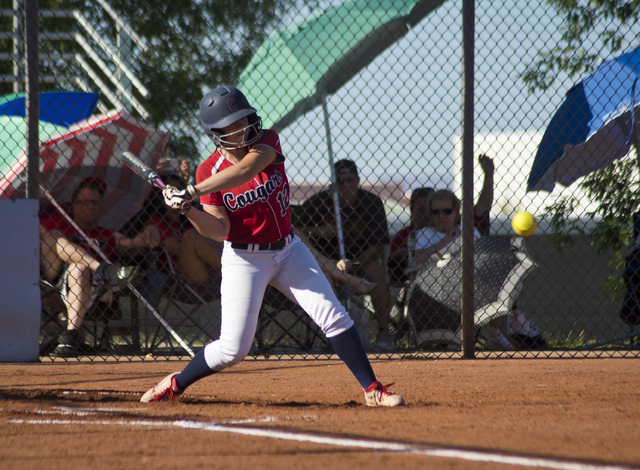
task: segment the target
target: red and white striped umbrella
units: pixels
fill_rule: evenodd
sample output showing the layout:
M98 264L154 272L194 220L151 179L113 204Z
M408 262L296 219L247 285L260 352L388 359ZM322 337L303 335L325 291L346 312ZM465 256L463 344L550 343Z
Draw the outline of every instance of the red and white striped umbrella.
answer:
M168 133L142 122L124 110L116 110L103 115L98 115L73 125L65 132L41 143L40 152L40 179L42 187L60 204L69 203L74 189L86 177L97 177L108 183L104 203L104 213L100 225L116 230L141 208L151 186L121 163L122 151L130 151L152 168L156 168L168 141ZM5 174L0 175L0 198L24 198L27 160L24 150Z

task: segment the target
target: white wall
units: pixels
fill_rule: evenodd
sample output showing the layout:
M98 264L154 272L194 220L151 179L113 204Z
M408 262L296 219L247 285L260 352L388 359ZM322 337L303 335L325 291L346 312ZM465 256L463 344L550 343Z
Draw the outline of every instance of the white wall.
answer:
M39 236L38 201L31 199L14 201L2 199L0 205L0 362L29 362L38 361L39 351L40 310L39 269Z
M589 201L584 192L577 188L579 181L567 188L557 185L553 192L526 192L527 180L543 133L535 132L514 131L510 133L497 134L477 134L474 139L474 153L476 157L483 153L493 158L495 164L494 187L494 201L491 213L492 220L500 218L509 219L519 211L528 211L536 215L542 214L547 206L551 205L560 197L575 194L582 203L574 215L579 218L589 207ZM458 136L454 138L453 172L454 182L451 189L461 198L462 174L461 141ZM476 200L482 187L483 173L476 160L476 166L474 170L474 200Z

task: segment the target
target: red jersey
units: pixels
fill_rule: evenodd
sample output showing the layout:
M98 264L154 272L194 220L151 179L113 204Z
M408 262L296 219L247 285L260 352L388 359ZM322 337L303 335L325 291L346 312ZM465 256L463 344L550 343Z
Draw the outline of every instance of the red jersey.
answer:
M409 225L398 232L394 237L391 243L390 253L393 253L400 249L408 247L408 239L409 235L414 229L413 225Z
M76 232L75 228L62 216L54 216L41 219L40 223L49 231L57 230L61 232L65 237L75 244L83 248L93 255L98 260L102 263L102 258L94 251L86 240ZM99 246L101 250L111 262L116 262L116 255L115 251L116 241L113 231L103 227L97 227L89 231L84 230L88 237L94 241Z
M217 192L201 197L200 200L203 205L224 206L230 218L230 230L226 240L232 242L258 244L274 242L288 236L291 229L291 218L289 208L289 186L285 171L285 164L282 162L270 164L249 182L230 190ZM234 165L217 150L199 166L196 175L196 181L199 183L214 174ZM284 157L277 132L265 130L261 138L249 147L250 149L258 145L267 145Z

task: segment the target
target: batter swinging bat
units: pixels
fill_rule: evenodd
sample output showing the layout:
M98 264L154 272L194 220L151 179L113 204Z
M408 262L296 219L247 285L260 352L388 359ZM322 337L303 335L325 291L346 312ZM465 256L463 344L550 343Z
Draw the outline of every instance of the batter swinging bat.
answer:
M124 164L137 174L154 186L164 190L166 186L158 174L154 171L141 160L130 152L124 151L122 154L122 160Z

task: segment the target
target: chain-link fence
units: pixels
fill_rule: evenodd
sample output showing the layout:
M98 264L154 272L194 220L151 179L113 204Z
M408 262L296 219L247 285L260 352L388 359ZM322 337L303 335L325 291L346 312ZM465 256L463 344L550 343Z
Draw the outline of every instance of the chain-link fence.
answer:
M161 190L148 184L123 163L122 152L129 151L159 173L164 184L180 187L195 183L196 167L217 149L201 128L197 109L204 92L223 84L236 85L258 111L264 128L277 131L289 182L288 204L296 234L310 247L342 303L348 309L368 352L381 356L460 355L463 265L460 226L462 219L462 1L366 0L322 4L293 2L136 2L40 2L38 44L40 173L41 357L188 357L220 334L221 243L202 236L186 217L164 205ZM638 2L559 8L560 2L513 1L475 3L473 216L474 226L474 314L476 355L562 357L609 354L637 355L639 315L636 239L640 233L637 160L640 139ZM24 199L28 185L25 110L34 104L23 95L27 76L24 13L33 1L2 2L0 134L2 138L0 198ZM295 301L269 286L264 296L250 357L323 357L334 352L325 336ZM522 212L521 231L515 234L511 219Z

